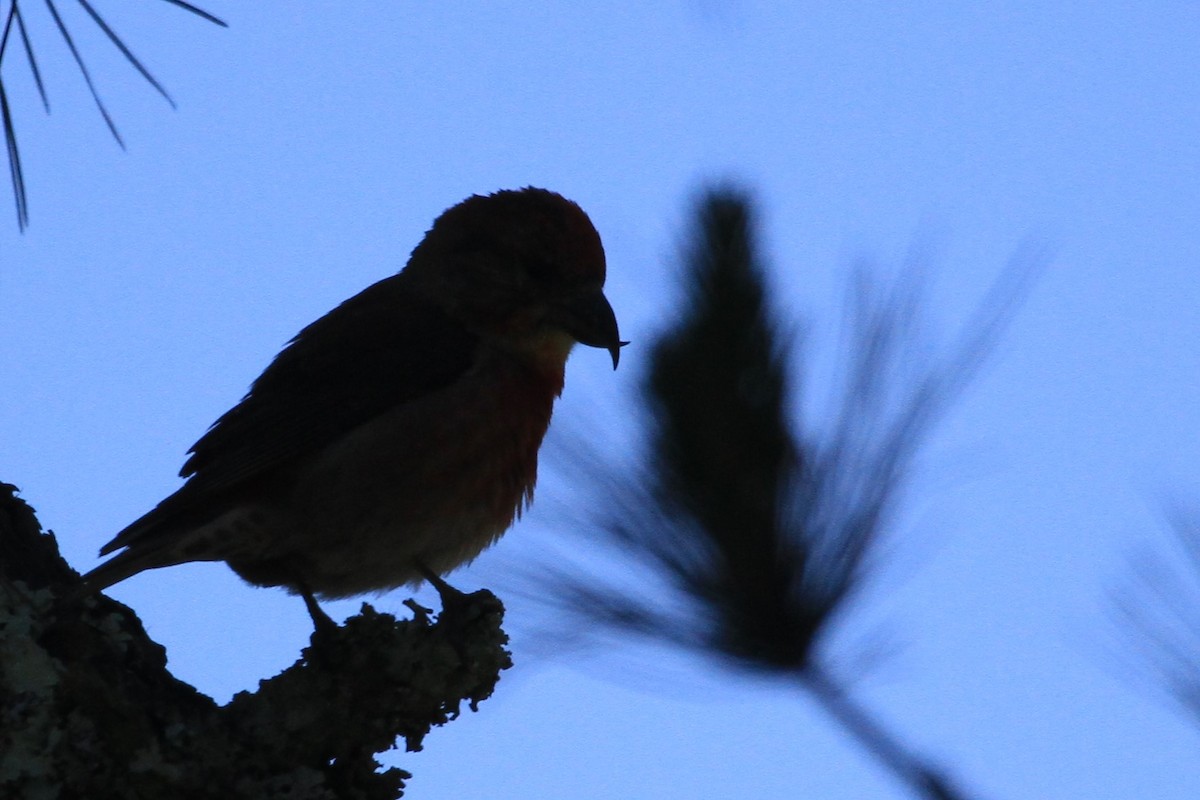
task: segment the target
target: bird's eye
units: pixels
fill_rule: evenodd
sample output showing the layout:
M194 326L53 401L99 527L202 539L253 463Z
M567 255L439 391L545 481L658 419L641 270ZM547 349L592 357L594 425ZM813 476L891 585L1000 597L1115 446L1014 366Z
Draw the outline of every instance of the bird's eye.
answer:
M548 284L553 282L558 271L550 261L536 258L526 259L524 263L526 274L535 282L542 284Z

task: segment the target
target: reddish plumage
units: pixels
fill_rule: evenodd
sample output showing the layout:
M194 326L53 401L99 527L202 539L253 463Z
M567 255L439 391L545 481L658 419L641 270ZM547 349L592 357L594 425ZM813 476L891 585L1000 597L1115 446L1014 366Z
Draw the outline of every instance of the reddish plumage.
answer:
M249 393L194 445L182 471L186 484L120 533L101 552L124 551L84 577L86 591L96 591L143 570L190 561L223 560L250 583L337 598L419 582L426 570L441 574L472 558L496 540L531 501L537 473L537 453L563 383L565 362L574 342L609 349L616 367L620 345L615 317L602 292L606 264L600 239L584 211L552 191L530 188L472 197L441 214L400 273L376 283L302 330L253 384Z

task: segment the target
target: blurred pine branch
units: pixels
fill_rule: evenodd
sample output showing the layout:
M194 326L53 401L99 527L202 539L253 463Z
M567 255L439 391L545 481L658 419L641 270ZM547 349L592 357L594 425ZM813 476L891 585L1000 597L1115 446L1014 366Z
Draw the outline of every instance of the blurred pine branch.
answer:
M1142 660L1141 667L1148 670L1158 689L1195 724L1200 724L1200 614L1197 609L1200 598L1200 507L1190 507L1177 503L1168 508L1168 521L1181 551L1173 557L1165 552L1148 553L1134 562L1133 582L1116 594L1114 603L1118 624Z
M936 422L978 372L1040 260L1027 253L1016 258L970 320L965 335L940 358L931 358L920 333L921 288L912 280L881 291L861 272L848 298L848 365L834 417L796 422L798 385L788 360L795 346L769 297L766 270L757 251L753 204L746 193L729 187L709 190L700 199L682 257L684 296L680 315L653 345L642 400L649 426L648 446L640 461L619 465L583 445L574 451L576 484L591 478L596 489L581 506L578 530L616 548L631 574L649 574L663 591L611 581L581 567L538 565L553 597L566 606L581 636L600 627L637 634L712 657L734 669L792 675L848 732L921 797L966 798L931 764L918 757L852 698L827 665L826 637L879 567L878 542L886 534L914 458Z

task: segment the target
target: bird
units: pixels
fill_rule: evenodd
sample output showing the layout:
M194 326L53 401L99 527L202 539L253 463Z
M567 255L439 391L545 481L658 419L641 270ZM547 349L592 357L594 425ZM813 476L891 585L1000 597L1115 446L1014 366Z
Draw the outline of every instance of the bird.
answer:
M100 556L120 552L83 576L78 595L93 594L143 571L197 561L223 561L250 585L281 588L303 597L319 629L322 621L318 602L432 582L441 591L449 588L440 577L472 559L501 537L532 501L537 478L538 452L563 386L566 360L575 343L607 350L616 370L622 346L615 314L603 291L607 261L599 233L581 206L548 189L527 187L470 197L438 215L402 270L373 284L304 328L280 351L237 404L217 419L191 449L179 475L187 482L103 546Z

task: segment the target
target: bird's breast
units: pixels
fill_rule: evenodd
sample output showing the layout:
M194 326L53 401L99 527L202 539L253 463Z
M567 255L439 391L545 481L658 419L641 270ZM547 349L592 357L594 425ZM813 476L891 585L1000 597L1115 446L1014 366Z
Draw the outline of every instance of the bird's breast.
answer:
M531 368L528 364L496 353L447 388L394 408L328 446L298 477L293 496L295 540L288 545L303 563L296 569L315 591L331 597L389 588L419 580L418 563L441 573L471 559L500 536L530 502L537 476L537 453L550 421L554 400L561 389L563 376Z

